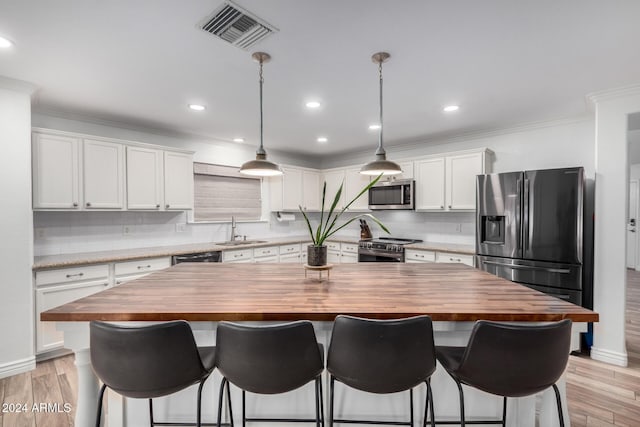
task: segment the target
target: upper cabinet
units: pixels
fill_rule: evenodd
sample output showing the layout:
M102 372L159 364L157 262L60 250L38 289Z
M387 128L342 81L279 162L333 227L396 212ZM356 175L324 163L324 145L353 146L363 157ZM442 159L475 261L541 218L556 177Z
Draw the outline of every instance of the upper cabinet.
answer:
M345 184L343 190L345 197L345 203L349 203L354 198L362 191L365 186L369 185L371 178L369 175L364 175L360 173L360 168L345 169ZM366 192L349 207L350 211L368 210L368 195Z
M124 148L123 144L86 139L83 142L83 161L84 205L85 209L124 209Z
M183 210L193 209L193 167L192 154L168 150L146 144L123 142L53 131L34 131L32 140L33 208L37 210Z
M475 193L476 175L488 173L487 160L488 149L456 153L450 153L449 155L427 158L415 161L416 189L416 210L429 211L466 211L475 210L476 206Z
M268 180L270 197L270 211L298 211L300 206L309 211L320 211L320 174L318 171L286 166L282 166L283 175L275 177L270 177Z
M344 186L345 178L345 169L335 170L327 171L322 174L323 181L321 188L326 181L325 211L329 211L339 188L343 184L343 188L341 196L336 206L336 209L343 209L345 202L345 190Z
M164 151L164 176L165 210L187 210L193 208L193 160L191 154Z
M34 133L32 144L33 199L33 209L67 209L76 210L80 209L80 195L79 162L81 140L77 138L38 133Z

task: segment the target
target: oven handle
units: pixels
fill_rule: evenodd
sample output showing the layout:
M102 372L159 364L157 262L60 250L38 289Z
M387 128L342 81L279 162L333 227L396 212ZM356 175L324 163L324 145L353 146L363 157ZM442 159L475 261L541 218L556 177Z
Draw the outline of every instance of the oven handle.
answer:
M382 253L361 248L358 251L358 255L365 255L381 257L396 259L402 261L403 257L403 253Z
M553 273L570 274L571 270L569 269L550 268L546 267L531 266L527 266L506 264L498 262L492 261L482 261L483 264L500 266L501 267L505 267L513 269L528 270L538 270Z

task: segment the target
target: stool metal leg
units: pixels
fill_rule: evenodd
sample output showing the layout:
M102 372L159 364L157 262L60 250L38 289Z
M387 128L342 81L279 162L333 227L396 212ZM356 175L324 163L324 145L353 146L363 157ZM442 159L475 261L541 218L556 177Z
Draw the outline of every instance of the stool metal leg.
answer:
M100 390L98 398L98 404L96 420L96 427L100 427L101 417L102 412L103 398L106 387L106 384L103 384Z
M319 395L318 399L320 403L320 409L321 423L322 427L326 426L325 425L324 412L324 405L323 403L324 399L322 381L322 374L318 377L319 391Z
M555 393L558 412L559 421L560 427L564 427L564 419L563 415L561 399L559 391L555 383L552 386L554 390Z
M425 405L425 411L424 416L423 427L427 426L427 412L428 410L431 418L431 427L435 427L435 414L433 402L433 394L432 389L430 383L430 378L425 382L427 387L427 395Z
M502 427L506 427L506 420L507 402L507 396L503 397L503 412L502 423Z
M413 389L411 389L409 390L410 400L410 426L413 427L414 423L414 419L413 400Z
M334 397L335 379L332 374L330 377L330 392L329 413L329 427L333 427L334 409Z
M227 381L223 376L220 386L219 395L218 409L217 424L218 427L221 427L222 415L222 407L225 389L225 385ZM231 405L231 403L229 399L229 408Z
M317 377L314 383L315 383L315 396L316 416L316 427L320 427L320 415L319 386L318 378Z
M148 399L149 403L149 412L150 426L153 427L154 427L153 407L153 404L152 399Z
M246 394L245 390L242 390L242 427L245 427L246 425Z
M204 383L205 379L201 380L199 384L197 395L197 414L196 425L197 427L201 427L201 402L202 390Z
M456 382L459 392L460 408L460 412L461 416L460 425L461 427L465 427L465 419L464 400L464 396L463 392L462 385L458 380L454 381Z

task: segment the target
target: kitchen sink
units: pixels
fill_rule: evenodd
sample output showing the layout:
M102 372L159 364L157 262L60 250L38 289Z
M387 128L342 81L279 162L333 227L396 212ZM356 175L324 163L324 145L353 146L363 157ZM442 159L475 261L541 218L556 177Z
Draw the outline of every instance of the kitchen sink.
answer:
M216 245L225 246L235 246L246 245L251 244L266 243L266 241L258 240L238 240L234 241L230 241L220 242L216 243Z

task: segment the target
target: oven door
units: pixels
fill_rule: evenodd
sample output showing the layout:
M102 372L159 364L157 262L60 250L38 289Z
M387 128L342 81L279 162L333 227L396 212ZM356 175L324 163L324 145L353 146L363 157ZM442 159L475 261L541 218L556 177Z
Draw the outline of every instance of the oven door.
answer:
M360 248L358 252L358 262L404 262L404 253L392 253L378 252L361 248Z

